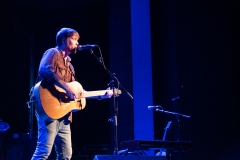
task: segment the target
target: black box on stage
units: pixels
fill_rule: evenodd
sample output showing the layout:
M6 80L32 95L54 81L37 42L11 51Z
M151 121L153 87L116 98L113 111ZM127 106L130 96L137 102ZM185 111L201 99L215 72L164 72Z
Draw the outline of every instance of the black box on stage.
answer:
M131 156L133 155L129 156L124 156L108 155L96 155L93 160L166 160L166 157L160 156Z
M10 160L24 160L31 159L32 155L35 150L37 139L36 135L35 137L34 135L31 140L28 134L14 134L10 137L8 138L7 149L7 159Z

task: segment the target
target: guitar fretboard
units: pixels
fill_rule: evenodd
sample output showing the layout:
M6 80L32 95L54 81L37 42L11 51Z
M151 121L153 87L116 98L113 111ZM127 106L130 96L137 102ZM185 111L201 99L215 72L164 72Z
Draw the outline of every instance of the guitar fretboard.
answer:
M98 96L102 96L106 94L107 90L98 90L100 91L95 91L83 92L83 95L81 95L81 92L80 94L81 99L82 98L93 97Z

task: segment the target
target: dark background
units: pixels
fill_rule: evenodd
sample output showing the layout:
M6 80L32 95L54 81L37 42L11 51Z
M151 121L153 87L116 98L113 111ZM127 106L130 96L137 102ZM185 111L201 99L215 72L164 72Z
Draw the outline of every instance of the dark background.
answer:
M193 145L192 150L184 154L184 159L204 160L239 159L240 139L240 112L239 108L240 98L240 78L239 74L240 66L239 62L240 26L239 20L240 16L238 1L231 0L220 1L214 0L178 1L174 0L166 1L151 0L151 29L152 51L153 99L154 105L161 105L166 110L183 113L191 116L191 119L180 118L181 140L191 140ZM75 28L81 34L80 44L97 44L101 47L106 67L112 66L119 59L113 57L114 53L109 53L109 43L113 40L109 34L111 27L117 28L108 22L115 17L108 14L113 12L107 0L77 1L35 1L21 0L9 1L1 0L0 6L1 68L1 77L0 81L1 91L0 119L9 124L10 129L4 136L4 147L2 155L6 156L7 146L11 145L12 134L16 133L24 137L29 131L29 110L26 103L29 99L30 79L30 59L31 47L33 47L34 57L34 80L37 75L38 65L42 55L47 49L55 46L55 36L58 30L63 27ZM85 110L73 114L72 133L74 155L100 154L100 150L94 153L86 153L85 147L92 145L108 145L112 142L111 124L107 120L112 117L110 100L99 101L89 100ZM86 51L82 51L72 56L72 62L75 67L78 81L83 85L86 90L94 90L106 88L111 79L93 56ZM179 136L177 120L175 116L154 112L155 130L155 139L162 139L163 129L171 119L173 123L167 135L167 140L177 140ZM117 10L130 10L128 1L124 0ZM127 40L120 37L115 37L114 41L119 41L126 44L131 38ZM179 95L180 99L172 102L171 99ZM94 49L95 53L99 56L99 51ZM34 131L36 131L36 125L34 121ZM122 61L123 66L125 61Z

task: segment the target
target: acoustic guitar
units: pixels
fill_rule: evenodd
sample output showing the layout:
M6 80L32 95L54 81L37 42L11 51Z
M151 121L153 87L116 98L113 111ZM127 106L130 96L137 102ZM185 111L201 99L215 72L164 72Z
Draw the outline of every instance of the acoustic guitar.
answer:
M74 93L76 97L74 100L70 100L67 95L64 89L61 88L55 85L50 85L43 81L39 81L34 87L34 88L33 92L36 99L35 107L39 115L42 119L52 118L53 119L58 119L62 117L71 111L74 112L84 109L86 105L86 98L88 98L105 95L109 90L88 91L84 91L82 86L79 82L75 81L68 83ZM116 95L121 94L121 90L115 89L113 91L113 95Z

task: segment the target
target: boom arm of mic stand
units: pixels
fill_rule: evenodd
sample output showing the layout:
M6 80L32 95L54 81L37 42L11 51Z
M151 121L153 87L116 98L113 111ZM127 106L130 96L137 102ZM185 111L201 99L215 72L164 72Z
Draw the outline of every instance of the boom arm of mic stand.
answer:
M164 111L166 110L160 109L156 109L156 111L159 111L167 114L171 114L179 116L186 118L190 118L190 116L181 114L176 112Z
M121 84L115 76L115 73L112 74L113 79L115 79L118 83L119 87L123 89L128 95L132 100L133 98L133 97ZM110 71L109 70L109 72L110 72Z
M119 87L124 90L131 99L133 99L133 96L127 91L116 77L115 75L117 75L115 73L111 73L106 67L103 62L103 59L102 58L98 58L94 53L92 50L90 51L91 53L97 60L104 68L106 72L110 75L111 75L112 79L112 80L109 84L114 82L115 80L117 82Z

